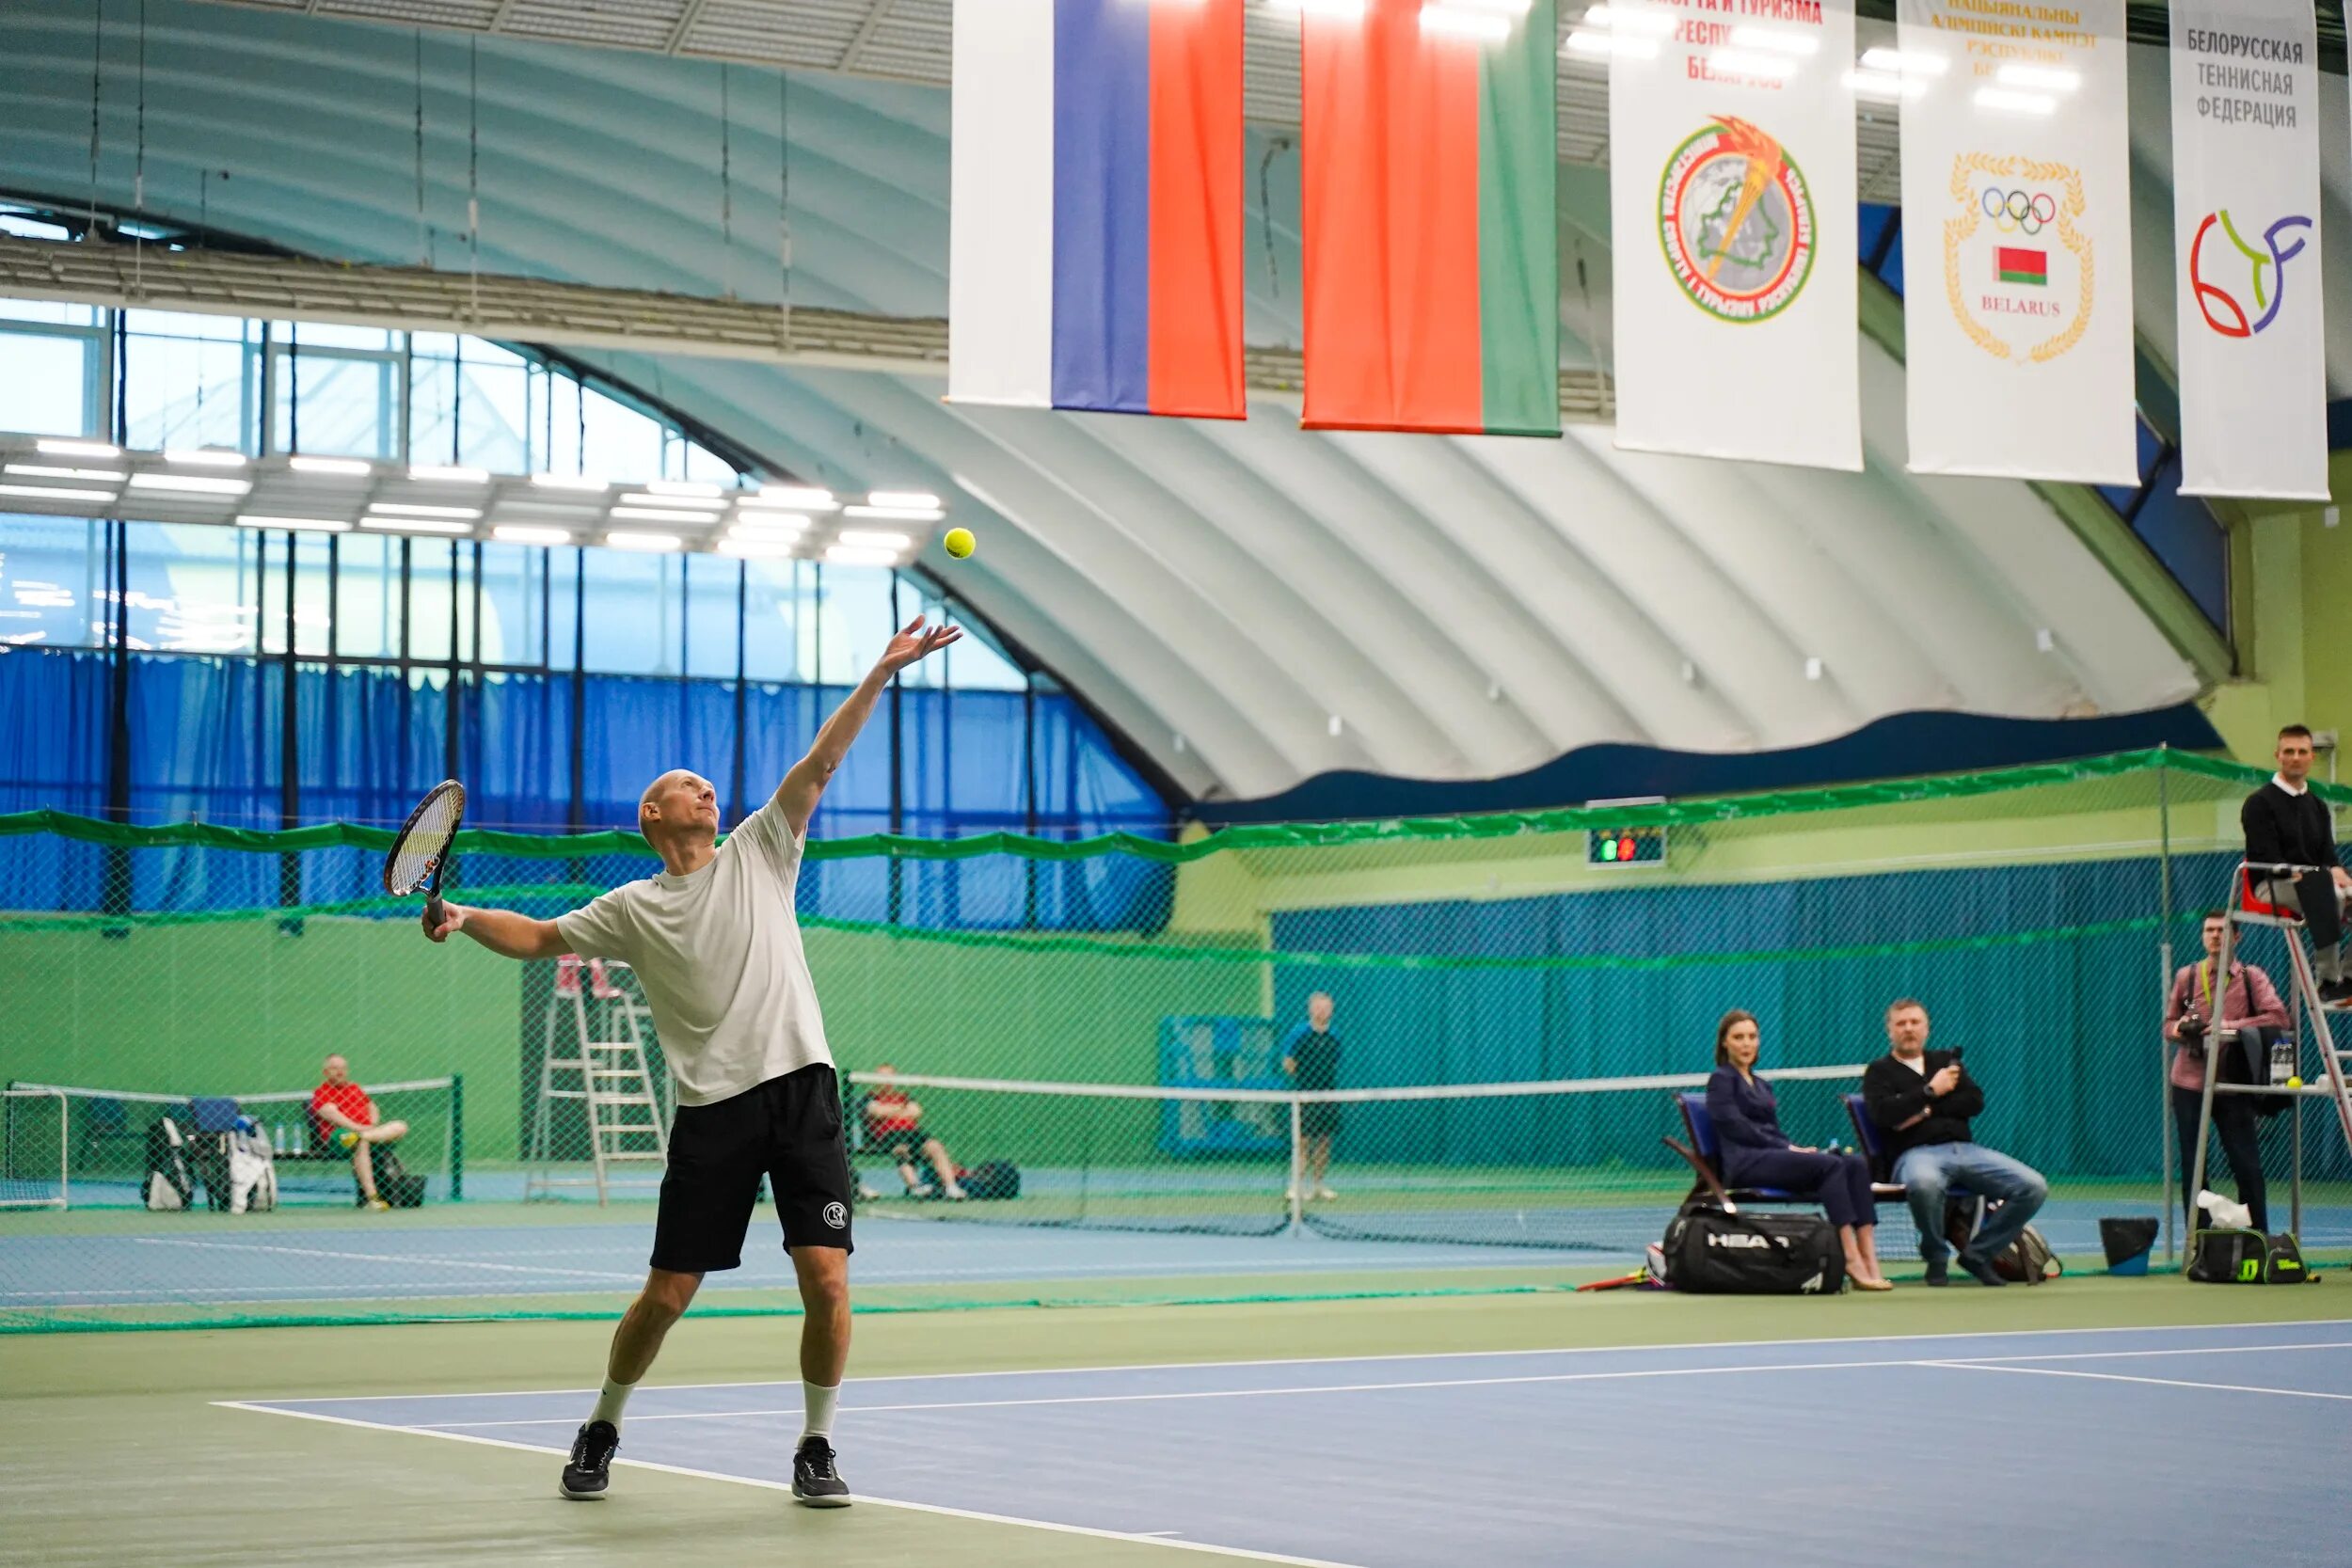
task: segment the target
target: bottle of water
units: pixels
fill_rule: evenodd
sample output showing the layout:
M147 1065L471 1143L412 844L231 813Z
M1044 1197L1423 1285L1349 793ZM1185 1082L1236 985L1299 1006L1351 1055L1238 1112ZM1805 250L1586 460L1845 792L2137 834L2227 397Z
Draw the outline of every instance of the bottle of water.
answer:
M2292 1040L2280 1038L2271 1042L2269 1057L2269 1082L2273 1087L2284 1087L2291 1077L2296 1075L2296 1051Z

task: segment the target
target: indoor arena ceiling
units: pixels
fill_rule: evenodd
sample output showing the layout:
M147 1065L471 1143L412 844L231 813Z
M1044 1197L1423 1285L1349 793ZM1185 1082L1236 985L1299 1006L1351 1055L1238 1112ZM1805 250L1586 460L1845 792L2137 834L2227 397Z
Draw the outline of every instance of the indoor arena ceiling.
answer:
M1270 403L1238 424L948 407L934 378L608 350L580 355L793 473L836 489L931 488L981 534L979 555L938 575L962 599L1046 662L1196 796L1257 797L1335 768L1443 779L1502 776L1599 741L1727 752L1820 742L1893 713L1931 708L2039 717L2147 710L2194 695L2200 674L2148 610L2026 484L1905 475L1900 364L1865 340L1866 476L1616 452L1605 425L1576 425L1562 441L1299 433L1294 409ZM655 55L671 48L808 65L789 78L791 295L796 305L916 317L945 312L947 219L945 0L607 5L397 0L318 7L425 25L422 33L299 15L304 7L152 2L145 51L146 207L318 256L465 267L469 132L468 40L447 26L591 38L652 53L485 37L478 56L480 264L485 271L770 301L778 294L778 77ZM91 193L91 0L18 0L0 14L0 187L71 203ZM1297 343L1296 158L1264 127L1252 132L1248 296L1252 343ZM1607 362L1610 280L1604 175L1574 164L1562 170L1564 369ZM125 209L136 200L135 8L113 0L107 17L97 199ZM2162 138L2138 138L2134 162L2142 223L2169 221ZM2169 339L2169 285L2141 260L2141 336L2157 353ZM1580 125L1606 124L1597 78L1571 89ZM2344 224L2344 149L2329 145L2330 204ZM425 158L421 213L414 145L421 57ZM2135 62L2135 93L2161 92L2161 60Z

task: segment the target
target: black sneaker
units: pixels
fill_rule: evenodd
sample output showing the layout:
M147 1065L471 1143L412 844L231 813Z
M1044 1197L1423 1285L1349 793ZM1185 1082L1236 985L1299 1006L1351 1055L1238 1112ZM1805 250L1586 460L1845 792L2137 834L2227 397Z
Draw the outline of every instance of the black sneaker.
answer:
M824 1437L813 1434L803 1437L794 1456L792 1492L797 1500L810 1507L843 1507L851 1504L850 1490L835 1470L834 1450Z
M591 1500L602 1497L608 1488L610 1465L618 1446L617 1429L612 1422L597 1420L581 1424L561 1478L562 1496L576 1500Z
M2323 1004L2329 1007L2342 1007L2352 1005L2352 979L2341 979L2321 984L2320 994Z
M1965 1250L1959 1254L1958 1260L1963 1268L1981 1285L1989 1287L2003 1287L2008 1283L2000 1275L1990 1260L1973 1256Z
M1948 1260L1940 1258L1926 1264L1924 1282L1929 1287L1947 1287L1949 1281Z

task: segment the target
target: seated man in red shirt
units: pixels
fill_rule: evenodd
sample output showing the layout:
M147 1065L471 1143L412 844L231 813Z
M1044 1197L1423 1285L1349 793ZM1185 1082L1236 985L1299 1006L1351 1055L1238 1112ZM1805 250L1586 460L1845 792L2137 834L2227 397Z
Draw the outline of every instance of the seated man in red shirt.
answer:
M313 1092L309 1105L321 1148L348 1149L367 1209L383 1212L390 1207L377 1194L371 1150L376 1146L395 1143L409 1131L405 1121L380 1121L375 1105L363 1088L351 1079L346 1059L342 1054L329 1054L323 1065L324 1080Z
M918 1152L939 1178L938 1193L950 1201L962 1201L967 1196L958 1180L957 1168L938 1137L921 1132L922 1106L902 1089L888 1084L873 1085L859 1106L867 1146L894 1159L910 1197L932 1196L933 1187L920 1179L914 1161ZM885 1062L875 1069L880 1077L895 1073L895 1067Z

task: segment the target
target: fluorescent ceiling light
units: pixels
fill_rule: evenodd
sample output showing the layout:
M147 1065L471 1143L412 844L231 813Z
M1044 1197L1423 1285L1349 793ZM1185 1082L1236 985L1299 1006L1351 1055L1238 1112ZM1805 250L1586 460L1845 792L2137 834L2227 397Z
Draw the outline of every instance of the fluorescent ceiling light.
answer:
M720 541L715 547L723 555L743 559L788 558L796 552L797 541L793 539L766 539L731 536Z
M729 531L740 535L760 535L788 532L797 533L811 526L811 519L804 515L787 513L768 514L739 514Z
M894 532L845 530L837 535L839 543L848 546L902 550L914 541L906 534Z
M343 520L241 514L234 519L239 526L255 529L339 532L349 531L351 524Z
M415 517L370 515L359 519L361 529L405 533L449 535L471 535L475 529L470 522L430 517Z
M899 558L898 553L894 551L837 545L826 549L825 560L835 564L856 566L887 566L897 564Z
M70 479L106 482L119 481L126 476L121 469L102 469L24 464L8 464L6 473L34 478Z
M493 529L493 537L501 542L530 545L561 546L572 543L572 535L567 530L540 526L501 524Z
M114 494L112 490L98 490L55 486L0 483L0 495L45 499L98 500L112 500Z
M677 535L664 533L615 531L606 533L605 542L610 547L646 552L660 552L675 551L680 548L682 542Z
M657 522L710 524L719 520L715 514L695 511L616 505L610 514L610 520L624 523Z
M2005 87L2047 92L2070 93L2078 89L2081 84L2080 74L2071 70L2013 63L2002 65L1995 73L1995 81Z
M370 512L374 515L415 517L478 519L483 515L481 508L378 501L371 503Z
M110 443L92 441L44 438L37 442L38 451L45 454L64 456L108 458L116 458L122 455L121 449Z
M1786 78L1798 69L1798 62L1790 56L1756 50L1717 49L1707 57L1708 68L1717 72L1778 81Z
M128 482L131 488L196 494L244 495L251 489L250 482L241 479L164 473L137 473L131 476Z
M616 506L643 506L675 509L691 509L696 516L709 516L724 511L727 503L722 499L656 494L647 489L621 494L613 499Z
M1730 40L1734 46L1744 49L1755 49L1799 57L1809 57L1818 52L1820 40L1815 36L1776 27L1740 24L1731 30Z
M242 467L249 461L243 453L231 451L209 449L167 450L161 453L165 461L174 464L193 466Z
M2046 116L2055 112L2057 101L2049 95L2016 91L1996 87L1988 87L1977 89L1972 100L1978 107L1993 111L2036 116Z
M411 466L406 472L406 478L421 481L482 484L488 483L491 476L485 470L469 467L446 466Z
M914 521L938 521L944 518L946 513L935 508L898 507L877 505L851 505L843 509L845 516L870 519Z
M719 498L724 494L722 486L714 483L657 481L644 483L644 489L666 497Z
M1454 8L1442 5L1423 5L1419 14L1420 25L1423 32L1485 41L1501 41L1508 39L1511 29L1510 19L1500 14Z
M1635 35L1656 38L1669 37L1677 26L1674 17L1666 11L1614 7L1605 4L1595 4L1586 10L1581 20L1587 26L1607 29L1621 37Z
M804 486L769 484L761 487L755 494L739 497L738 505L781 506L803 511L831 511L838 504L833 493L823 488Z
M1844 73L1842 84L1857 96L1890 101L1917 97L1927 90L1927 81L1917 77L1908 77L1879 71L1856 70Z
M1866 50L1859 61L1864 68L1907 75L1932 77L1944 75L1949 65L1948 57L1940 55L1880 46Z
M589 493L600 493L609 488L608 482L580 475L570 476L548 473L539 473L532 476L532 483L535 486L557 490Z
M296 455L289 458L288 467L297 472L350 476L367 476L373 472L373 465L366 460L323 456Z
M925 510L939 510L942 504L939 496L929 492L886 490L875 490L866 495L866 502L868 506Z
M1626 36L1622 33L1578 31L1569 33L1563 54L1579 54L1597 56L1619 55L1630 58L1652 58L1659 53L1658 44L1649 38Z

